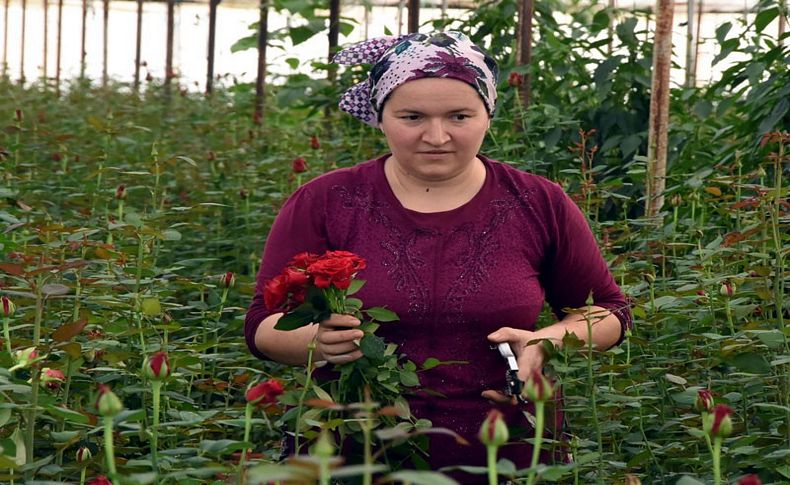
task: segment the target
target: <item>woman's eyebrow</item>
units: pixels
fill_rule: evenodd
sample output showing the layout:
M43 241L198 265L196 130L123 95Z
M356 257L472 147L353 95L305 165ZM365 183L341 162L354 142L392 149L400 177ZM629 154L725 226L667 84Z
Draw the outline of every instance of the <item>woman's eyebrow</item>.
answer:
M405 108L401 109L393 110L394 114L423 114L423 112L416 109ZM454 113L475 111L471 108L464 107L460 108L457 108L446 111L446 113L454 114Z

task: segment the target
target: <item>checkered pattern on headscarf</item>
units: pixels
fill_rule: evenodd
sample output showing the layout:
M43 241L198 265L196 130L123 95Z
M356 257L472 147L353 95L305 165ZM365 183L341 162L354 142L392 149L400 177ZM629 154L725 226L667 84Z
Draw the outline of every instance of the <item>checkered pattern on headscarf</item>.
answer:
M344 92L339 102L339 108L371 126L378 127L380 113L389 94L400 85L410 80L433 77L458 79L472 86L481 97L489 114L494 115L498 69L494 60L478 47L464 34L452 31L430 34L415 33L398 36L385 36L357 43L336 54L333 61L342 65L373 64L367 79Z

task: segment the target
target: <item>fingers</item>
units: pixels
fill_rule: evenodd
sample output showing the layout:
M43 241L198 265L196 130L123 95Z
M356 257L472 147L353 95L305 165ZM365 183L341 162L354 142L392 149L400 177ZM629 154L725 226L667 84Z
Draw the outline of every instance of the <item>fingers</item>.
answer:
M329 318L320 322L319 325L325 328L332 328L355 327L360 325L360 320L350 315L335 314L331 314Z
M516 334L517 330L510 327L503 327L493 332L487 336L488 340L494 343L498 343L514 341L519 340L517 333Z
M515 405L517 402L515 396L508 396L498 391L490 390L486 390L481 393L481 396L494 404L511 404Z
M333 314L327 319L320 322L316 338L316 347L325 361L335 364L340 364L353 361L362 357L363 355L355 342L362 338L365 334L360 330L352 329L361 324L358 319L348 315L343 315Z

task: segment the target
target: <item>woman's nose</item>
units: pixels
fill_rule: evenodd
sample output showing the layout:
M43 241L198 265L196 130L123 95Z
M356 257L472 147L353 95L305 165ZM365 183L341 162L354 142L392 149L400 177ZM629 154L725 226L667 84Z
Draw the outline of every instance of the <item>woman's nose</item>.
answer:
M445 128L443 121L438 119L436 120L430 120L427 125L423 134L423 140L428 143L434 146L442 146L450 140L449 134Z

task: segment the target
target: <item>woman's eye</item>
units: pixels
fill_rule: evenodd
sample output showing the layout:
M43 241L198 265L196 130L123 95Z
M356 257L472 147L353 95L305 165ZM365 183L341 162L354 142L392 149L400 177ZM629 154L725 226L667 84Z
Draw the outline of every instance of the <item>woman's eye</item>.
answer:
M420 119L420 115L407 115L402 117L402 119L403 119L411 121L415 121Z
M465 114L455 114L454 116L453 114L453 119L457 121L463 121L468 118L469 118L469 116Z

